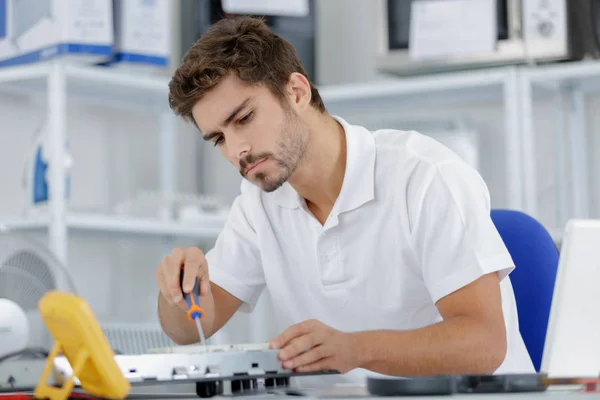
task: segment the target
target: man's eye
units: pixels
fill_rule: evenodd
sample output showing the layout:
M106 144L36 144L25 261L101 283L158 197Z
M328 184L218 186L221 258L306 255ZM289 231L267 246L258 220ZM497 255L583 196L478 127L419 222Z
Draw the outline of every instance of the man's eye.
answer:
M253 114L254 113L250 112L240 119L239 122L243 124L249 122L252 117Z
M224 137L223 136L219 136L215 142L214 141L214 145L215 147L223 143L224 139Z

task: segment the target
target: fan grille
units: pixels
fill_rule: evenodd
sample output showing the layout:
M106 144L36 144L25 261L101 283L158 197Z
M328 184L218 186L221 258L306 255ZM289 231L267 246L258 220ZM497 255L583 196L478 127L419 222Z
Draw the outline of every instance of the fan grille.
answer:
M48 348L52 343L52 338L48 331L40 314L38 308L39 301L48 291L57 290L73 292L75 289L66 269L43 243L28 235L11 232L1 232L0 237L0 298L5 298L15 302L24 310L27 316L29 327L29 346Z
M153 325L144 325L124 323L104 323L102 327L107 340L116 353L125 354L142 354L147 353L149 349L175 346L175 343L163 332L161 328Z
M37 308L38 302L45 293L56 288L56 283L46 262L32 252L28 251L21 251L8 258L0 268L0 297L6 298L16 302L26 311Z
M53 341L38 310L38 304L41 298L48 292L54 290L77 292L68 271L58 260L45 245L29 236L5 233L0 233L0 298L4 298L14 301L26 312L30 329L29 346L49 348ZM112 348L123 354L144 354L151 348L172 347L174 344L157 324L109 323L100 324Z

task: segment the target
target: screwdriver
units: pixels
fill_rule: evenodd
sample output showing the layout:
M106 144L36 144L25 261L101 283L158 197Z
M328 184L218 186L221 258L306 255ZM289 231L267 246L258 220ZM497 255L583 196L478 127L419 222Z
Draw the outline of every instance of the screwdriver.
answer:
M183 289L183 284L184 270L182 266L180 276L180 286L188 307L187 316L190 321L195 321L201 343L205 345L205 350L207 346L205 337L202 326L200 321L204 315L204 310L200 306L199 298L200 288L200 283L198 278L196 276L194 286L190 292L191 293L185 293Z

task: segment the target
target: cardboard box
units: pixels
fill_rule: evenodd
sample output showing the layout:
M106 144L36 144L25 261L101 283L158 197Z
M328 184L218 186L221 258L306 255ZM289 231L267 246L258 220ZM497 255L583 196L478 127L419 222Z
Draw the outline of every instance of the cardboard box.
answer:
M115 29L114 35L115 39L114 57L110 64L116 64L136 66L168 67L172 52L172 33L173 0L114 0L113 5L114 13L113 17Z
M52 59L61 56L76 59L81 62L98 62L109 58L113 50L113 24L111 0L0 0L0 66L7 66L32 63Z

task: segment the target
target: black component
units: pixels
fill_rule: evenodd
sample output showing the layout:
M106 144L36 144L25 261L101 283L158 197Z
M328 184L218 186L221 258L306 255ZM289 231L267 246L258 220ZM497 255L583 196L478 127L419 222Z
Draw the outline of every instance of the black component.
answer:
M237 393L241 391L241 386L242 388L241 381L239 380L231 380L230 385L231 383L231 392L233 393Z
M196 394L201 398L208 398L223 394L223 381L210 381L208 382L196 382Z
M253 391L258 389L258 380L255 378L250 378L249 375L244 373L245 374L237 374L238 377L243 376L245 377L243 379L239 379L231 380L231 390L232 394L243 392Z
M291 389L286 389L285 391L285 395L290 396L296 396L303 397L307 395L303 392L299 390Z
M258 368L259 364L257 363L252 363L252 368Z
M289 386L289 377L278 377L276 378L275 379L275 383L276 387L285 387Z
M265 381L265 387L267 388L271 388L275 386L275 378L266 378Z
M508 39L509 35L508 7L508 0L500 0L496 2L497 8L497 40L504 40Z
M541 374L518 374L514 375L499 375L495 376L483 375L468 375L457 378L457 392L462 393L495 393L518 392L540 392L546 390L545 375Z
M249 379L243 379L245 380L241 380L242 385L242 389L245 390L249 390L251 387L251 380Z
M600 3L596 0L570 0L567 2L569 44L572 60L580 60L588 56L594 59L600 58L600 30L598 22L598 18L600 15Z
M436 376L432 377L428 377L409 379L383 378L367 377L367 388L370 393L377 396L400 396L423 395L451 395L455 390L454 386L455 384L451 376Z
M504 393L527 392L540 392L546 390L545 374L514 374L512 375L460 375L454 376L446 375L408 379L396 378L381 378L371 377L367 378L367 388L370 393L377 396L400 396L423 395L450 395L456 393Z
M231 392L234 393L242 391L244 388L244 383L245 379L234 379L236 380L231 380ZM234 376L238 378L241 377L245 377L249 375L246 373L234 373Z

